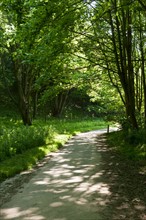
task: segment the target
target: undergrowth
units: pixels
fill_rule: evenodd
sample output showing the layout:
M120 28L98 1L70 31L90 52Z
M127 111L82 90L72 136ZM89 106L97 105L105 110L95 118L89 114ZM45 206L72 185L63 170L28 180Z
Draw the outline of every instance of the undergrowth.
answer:
M126 158L127 158L136 162L146 165L146 130L142 129L138 130L133 130L135 131L129 130L121 131L110 133L107 136L107 141L109 146L111 147Z
M29 149L34 148L38 146L44 145L46 142L46 138L49 137L50 141L53 137L53 132L51 129L51 127L42 127L38 126L34 127L35 126L28 127L22 125L22 126L10 128L3 128L3 130L1 130L0 143L0 161L2 161L6 159L7 158L13 157L14 155L23 153L24 152Z
M0 181L2 181L9 177L13 176L18 173L25 170L31 169L35 164L49 153L49 152L58 150L72 135L76 135L77 133L86 131L95 130L103 128L107 126L107 122L101 119L76 120L68 120L50 119L46 122L42 120L38 120L34 121L32 126L25 126L18 120L14 120L6 118L1 118L0 123Z

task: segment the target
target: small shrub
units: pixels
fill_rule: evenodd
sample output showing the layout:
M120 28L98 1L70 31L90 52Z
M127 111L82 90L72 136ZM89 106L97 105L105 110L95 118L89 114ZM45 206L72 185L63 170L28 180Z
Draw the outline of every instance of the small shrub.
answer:
M114 147L114 149L118 151L119 153L124 155L126 157L135 161L139 161L143 159L145 160L146 158L146 130L144 129L139 129L141 130L137 130L121 131L108 134L107 139L108 137L108 142L109 146Z
M18 120L6 120L6 117L4 120L0 120L0 127L2 127L2 135L0 135L0 182L9 177L13 176L18 173L24 170L31 169L35 165L37 161L41 159L50 152L58 150L72 135L79 132L83 132L91 130L96 130L101 128L105 128L108 124L104 120L92 118L93 119L79 120L71 120L63 119L65 120L49 119L47 122L42 120L35 120L32 126L28 127L23 126Z
M141 130L129 130L128 132L124 132L125 138L125 139L128 143L133 145L136 146L140 143L142 144L146 143L146 131L143 129L139 129Z
M2 161L8 157L11 157L15 155L16 154L20 154L29 149L39 146L43 145L46 143L46 139L48 136L50 140L53 136L53 132L52 129L47 126L46 127L34 126L28 127L20 126L22 127L14 128L11 130L5 130L5 133L1 136L0 137L0 161Z

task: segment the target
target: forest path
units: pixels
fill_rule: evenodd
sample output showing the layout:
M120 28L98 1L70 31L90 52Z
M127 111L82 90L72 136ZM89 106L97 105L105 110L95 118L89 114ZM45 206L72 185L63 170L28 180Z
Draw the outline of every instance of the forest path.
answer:
M62 149L56 153L52 153L51 156L52 156L44 166L38 169L36 173L28 182L23 184L16 194L12 196L11 200L3 205L0 212L0 219L3 220L9 219L14 220L120 220L124 219L131 220L146 220L146 191L142 190L146 186L140 185L141 189L141 194L133 181L137 184L144 183L140 181L139 176L134 177L133 173L129 173L128 166L126 171L125 168L124 161L118 161L117 156L110 152L106 146L104 136L105 130L99 130L79 134L68 141ZM136 172L133 170L129 172Z

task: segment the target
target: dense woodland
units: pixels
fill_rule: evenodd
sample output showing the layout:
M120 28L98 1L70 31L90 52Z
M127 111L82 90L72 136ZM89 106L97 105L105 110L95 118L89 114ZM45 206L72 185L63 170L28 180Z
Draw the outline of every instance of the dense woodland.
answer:
M32 125L32 119L41 113L58 117L73 108L82 109L87 113L96 116L101 114L106 115L114 115L129 127L136 129L142 127L146 127L146 69L145 65L146 53L146 4L144 0L100 0L96 1L88 0L32 0L4 0L0 4L0 96L2 105L13 105L20 113L24 125Z
M116 147L119 153L135 161L145 161L146 155L146 63L146 4L144 0L34 0L2 0L0 3L0 98L1 102L0 109L0 161L1 165L0 176L1 181L22 171L30 168L39 160L51 151L57 150L61 146L73 135L79 132L94 130L107 127L107 123L112 123L116 121L122 125L123 130L115 133L108 136L107 140L110 145Z

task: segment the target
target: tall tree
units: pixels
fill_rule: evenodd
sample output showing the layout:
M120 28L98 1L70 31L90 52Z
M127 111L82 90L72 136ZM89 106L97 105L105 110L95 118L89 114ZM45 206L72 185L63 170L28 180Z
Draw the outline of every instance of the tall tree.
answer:
M63 53L68 49L67 45L71 36L71 30L74 28L75 22L80 14L78 10L82 8L81 7L82 1L53 1L55 2L48 1L42 2L44 1L29 1L21 0L13 1L7 0L1 4L1 10L2 16L6 18L4 27L7 38L4 46L8 45L7 46L7 52L11 60L11 71L14 75L17 83L18 105L24 124L31 125L32 121L32 115L31 111L32 107L32 102L34 90L34 83L38 77L41 77L42 73L48 74L53 74L49 69L53 62L53 60L56 60L59 54Z
M126 0L109 0L108 3L104 1L93 2L88 2L87 13L89 20L88 30L86 27L86 43L81 44L84 45L84 50L90 61L95 63L99 66L106 71L112 83L116 88L120 95L125 107L127 119L133 128L138 128L138 120L137 116L138 104L141 110L142 94L144 90L144 81L145 76L144 59L145 56L144 51L144 35L142 31L144 27L142 12L140 25L141 23L142 28L138 25L139 17L139 10L137 2L130 2ZM145 100L142 104L145 105Z

